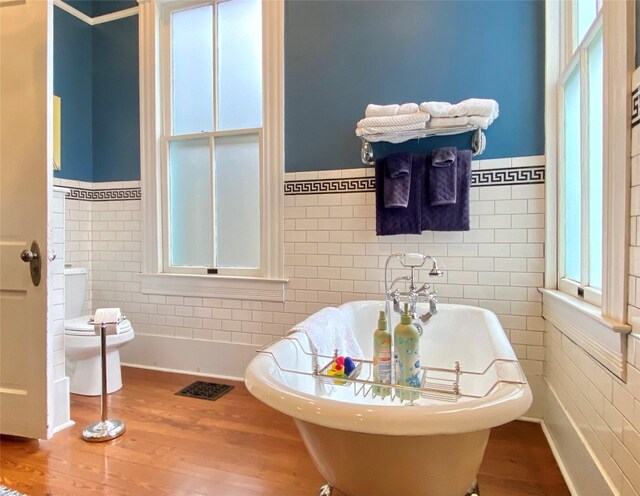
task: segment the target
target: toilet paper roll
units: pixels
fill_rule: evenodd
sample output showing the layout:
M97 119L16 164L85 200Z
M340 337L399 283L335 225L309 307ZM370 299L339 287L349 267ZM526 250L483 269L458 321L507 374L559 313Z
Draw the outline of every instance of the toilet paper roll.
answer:
M96 334L100 336L101 323L106 323L105 329L106 335L112 335L119 334L120 330L120 325L116 323L119 322L122 316L120 308L100 308L96 310L93 320Z

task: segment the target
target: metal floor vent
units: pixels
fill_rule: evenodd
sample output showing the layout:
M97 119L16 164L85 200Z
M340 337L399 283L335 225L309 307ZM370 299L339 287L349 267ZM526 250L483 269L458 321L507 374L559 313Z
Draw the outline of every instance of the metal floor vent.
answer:
M234 388L234 386L201 381L197 381L177 392L176 395L209 400L215 400L217 399Z

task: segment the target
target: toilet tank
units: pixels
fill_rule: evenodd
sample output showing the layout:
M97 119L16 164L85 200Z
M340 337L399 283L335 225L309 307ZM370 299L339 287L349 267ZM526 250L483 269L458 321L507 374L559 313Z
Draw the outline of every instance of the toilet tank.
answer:
M65 276L65 320L82 316L82 310L84 303L86 285L87 271L85 268L78 267L76 268L65 268L64 272Z

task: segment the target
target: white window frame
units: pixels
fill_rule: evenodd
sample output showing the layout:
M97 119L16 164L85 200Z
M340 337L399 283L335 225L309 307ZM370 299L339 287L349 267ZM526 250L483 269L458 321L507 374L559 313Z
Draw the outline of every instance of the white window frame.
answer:
M139 0L140 104L141 136L141 175L143 195L143 271L141 278L142 293L149 294L212 297L272 301L284 301L285 285L283 255L284 241L284 1L262 1L263 69L263 118L262 135L261 218L261 272L259 276L186 274L168 273L163 262L162 187L162 141L163 107L161 61L162 52L161 17L163 5L196 5L204 2L152 0Z
M564 90L567 80L577 67L580 76L581 122L580 136L581 140L581 212L588 212L589 203L588 172L589 147L588 128L585 124L585 120L588 115L588 51L592 42L601 31L603 14L602 10L596 13L596 17L586 34L574 50L574 45L577 41L577 16L573 15L574 2L566 2L562 4L561 21L565 27L564 46L561 50L558 90L558 137L559 141L558 160L561 165L564 159ZM565 236L564 221L565 217L564 206L565 179L564 175L565 167L559 166L558 172L558 290L577 297L582 293L582 299L601 308L602 302L602 291L565 277ZM589 226L588 215L581 215L581 264L582 282L589 280Z
M162 4L160 15L161 19L160 30L160 55L162 131L163 138L160 148L162 209L162 268L164 273L183 274L202 274L209 268L215 268L217 274L260 277L266 261L260 248L260 267L256 269L238 268L240 269L229 268L194 266L173 266L170 262L170 232L169 151L170 142L182 140L209 139L210 149L215 150L215 139L226 136L258 135L261 151L263 140L263 127L247 128L221 131L217 129L213 131L178 135L173 132L173 92L171 77L171 17L173 13L208 5L214 8L214 23L218 16L217 5L231 0L169 0ZM219 102L217 85L218 69L214 63L214 100L213 119L216 123L219 119ZM213 224L216 225L216 214L213 202L215 186L215 163L211 171L211 193ZM266 165L261 154L259 167L261 176ZM217 53L217 40L214 39L213 53ZM215 235L212 231L213 238L212 243L215 251Z
M569 3L561 0L547 0L545 12L546 30L545 120L547 177L546 184L546 208L545 287L543 291L543 316L618 377L626 379L627 335L632 329L626 322L628 301L627 286L628 274L629 216L630 110L631 76L634 66L635 44L635 2L604 0L602 8L602 27L604 48L603 181L603 264L601 307L559 291L561 229L565 228L559 221L562 208L559 193L559 163L562 150L559 121L564 103L559 83L567 46L572 40L572 30L561 30L561 23L568 19L563 11ZM615 56L608 56L609 47L614 47Z

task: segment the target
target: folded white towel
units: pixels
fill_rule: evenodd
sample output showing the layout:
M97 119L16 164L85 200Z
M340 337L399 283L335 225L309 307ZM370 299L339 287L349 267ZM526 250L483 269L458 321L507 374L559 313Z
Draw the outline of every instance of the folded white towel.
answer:
M393 116L397 114L400 107L398 104L387 105L383 105L369 104L366 108L365 113L365 117L374 117Z
M100 335L101 323L106 323L106 328L105 330L107 335L120 334L120 325L114 323L119 321L122 316L120 308L100 308L97 309L93 318L95 331L96 335Z
M313 314L302 322L294 326L288 333L301 332L307 336L313 353L326 356L333 356L336 349L339 355L360 359L364 357L361 349L345 317L339 309L331 307L327 307ZM319 363L314 361L314 365L322 366L329 360L325 359L321 359Z
M461 127L466 125L477 126L483 129L487 129L492 123L493 119L488 117L474 116L465 116L461 117L435 117L430 121L429 129L440 128Z
M420 104L420 110L429 113L433 117L449 117L478 116L487 117L493 119L497 118L499 114L499 105L495 100L487 99L481 99L471 98L460 102L454 105L447 102L424 102Z
M426 122L420 122L419 123L403 125L393 126L382 126L372 127L356 128L356 135L359 137L387 133L392 133L408 131L413 131L417 130L426 129Z
M415 113L420 111L419 106L418 104L414 103L407 103L400 105L398 110L397 115L402 115Z
M358 128L377 127L400 126L409 125L419 123L426 123L430 118L429 114L422 112L417 112L410 114L381 117L368 117L358 121L357 126Z

